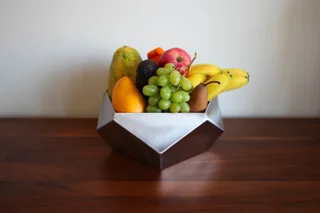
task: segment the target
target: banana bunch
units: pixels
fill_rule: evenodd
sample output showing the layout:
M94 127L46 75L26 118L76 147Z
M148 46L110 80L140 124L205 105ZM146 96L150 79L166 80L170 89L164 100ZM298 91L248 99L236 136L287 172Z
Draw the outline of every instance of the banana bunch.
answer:
M228 91L237 89L242 87L246 85L249 81L249 73L243 70L236 68L221 69L221 68L215 65L211 64L196 64L192 65L188 74L187 77L191 82L194 88L200 84L206 85L208 92L208 101L210 101L214 98L219 94Z
M223 93L224 92L237 89L242 87L246 85L249 81L250 75L249 77L249 73L244 71L244 70L233 68L229 69L225 69L224 68L223 73L229 73L231 76L230 80L226 87L223 89Z

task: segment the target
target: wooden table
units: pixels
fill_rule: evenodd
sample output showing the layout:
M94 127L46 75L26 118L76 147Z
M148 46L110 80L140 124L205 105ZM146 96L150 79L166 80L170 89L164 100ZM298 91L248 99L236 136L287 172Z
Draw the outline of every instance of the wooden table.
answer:
M307 213L320 212L320 119L225 119L225 132L209 151L184 162L161 171L155 170L112 152L96 133L96 119L1 119L0 124L0 213L43 213L62 213L69 212L82 213L86 212L95 213L123 212L138 213L169 212L190 213L235 212L240 213L263 212L300 212Z

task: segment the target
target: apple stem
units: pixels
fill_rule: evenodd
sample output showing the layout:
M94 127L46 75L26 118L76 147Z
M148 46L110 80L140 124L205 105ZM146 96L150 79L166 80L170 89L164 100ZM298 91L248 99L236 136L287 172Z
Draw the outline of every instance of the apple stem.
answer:
M181 76L184 77L188 74L193 63L197 57L197 52L195 52L195 54L191 62L188 66L186 72ZM177 85L177 90L179 90L180 86L180 82L178 86Z
M195 52L195 54L191 62L188 66L187 70L186 71L183 75L184 78L187 74L188 74L193 63L197 57L197 52Z

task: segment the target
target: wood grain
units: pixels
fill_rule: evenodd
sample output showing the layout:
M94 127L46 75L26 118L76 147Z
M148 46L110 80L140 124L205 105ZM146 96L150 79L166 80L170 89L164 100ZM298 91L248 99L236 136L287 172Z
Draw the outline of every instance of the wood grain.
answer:
M150 168L111 151L96 132L97 119L54 119L0 119L0 212L10 213L71 212L85 213L118 212L148 213L153 212L199 212L203 213L212 212L263 212L320 212L320 119L225 119L225 132L209 151L161 171Z

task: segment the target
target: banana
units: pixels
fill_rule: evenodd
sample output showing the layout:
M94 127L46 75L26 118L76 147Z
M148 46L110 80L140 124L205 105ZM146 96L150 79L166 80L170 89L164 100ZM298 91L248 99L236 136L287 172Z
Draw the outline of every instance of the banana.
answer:
M237 89L242 87L246 85L249 81L249 76L237 75L232 75L232 76L229 80L228 84L227 85L222 91L223 92L224 92Z
M194 74L202 74L208 77L212 77L214 76L222 73L221 68L217 66L212 64L194 64L196 65L192 65L188 74L188 76L192 76Z
M222 73L229 73L233 76L234 75L238 75L245 76L249 77L249 73L241 69L235 68L230 68L226 69L222 69Z
M207 80L204 84L207 86L208 90L208 101L210 101L215 98L218 94L222 92L222 91L227 85L231 76L229 73L221 73L223 74L219 74Z
M207 77L203 74L194 74L188 77L188 78L191 82L193 86L193 88L194 88L200 84L200 83L204 83L206 81Z

